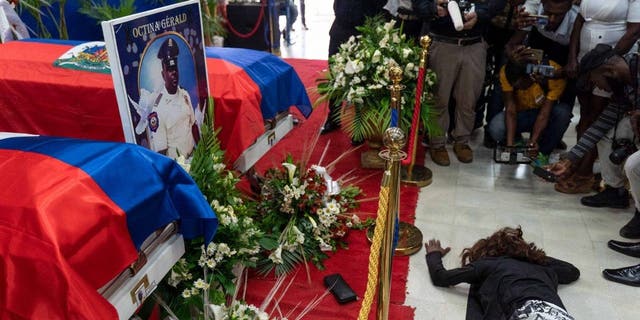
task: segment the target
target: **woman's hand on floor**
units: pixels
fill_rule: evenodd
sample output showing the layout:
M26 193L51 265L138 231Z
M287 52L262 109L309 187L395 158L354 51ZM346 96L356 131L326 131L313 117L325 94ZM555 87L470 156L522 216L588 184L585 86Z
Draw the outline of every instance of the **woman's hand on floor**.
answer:
M441 245L440 241L436 239L427 240L429 241L425 243L425 248L427 252L427 254L434 252L440 252L443 257L452 249L450 247L444 248Z

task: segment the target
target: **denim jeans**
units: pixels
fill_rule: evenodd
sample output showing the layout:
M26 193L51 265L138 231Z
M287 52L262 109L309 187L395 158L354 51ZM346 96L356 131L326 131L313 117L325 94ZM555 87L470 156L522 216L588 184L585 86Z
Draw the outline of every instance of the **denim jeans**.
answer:
M542 132L538 142L539 152L545 155L549 155L561 140L570 123L572 115L570 107L566 103L558 102L552 107L546 128ZM516 136L524 132L532 132L540 109L532 109L528 110L517 112ZM493 118L489 124L488 131L493 139L501 143L506 143L506 132L505 113L503 110Z

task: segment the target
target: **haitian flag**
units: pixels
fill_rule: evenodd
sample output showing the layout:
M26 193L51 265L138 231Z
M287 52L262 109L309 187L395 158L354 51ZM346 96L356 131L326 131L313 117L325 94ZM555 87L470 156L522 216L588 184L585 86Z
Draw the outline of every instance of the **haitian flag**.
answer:
M215 127L220 129L218 137L225 152L225 157L229 163L233 163L247 147L251 146L265 131L265 124L279 113L289 111L292 106L296 106L298 112L307 119L312 111L312 106L304 84L292 66L280 58L267 52L238 48L205 47L210 94L214 99Z
M0 319L116 319L116 309L96 291L136 260L142 242L156 230L173 221L179 220L180 231L186 239L202 236L207 242L212 240L217 228L217 217L191 177L173 160L137 145L129 144L36 136L0 139L0 257Z

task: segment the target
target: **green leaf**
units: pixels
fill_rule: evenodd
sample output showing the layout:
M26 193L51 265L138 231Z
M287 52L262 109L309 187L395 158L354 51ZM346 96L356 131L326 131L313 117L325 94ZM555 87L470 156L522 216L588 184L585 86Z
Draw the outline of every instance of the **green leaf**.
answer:
M259 242L262 247L266 250L275 250L279 245L278 240L271 237L266 237L261 238Z

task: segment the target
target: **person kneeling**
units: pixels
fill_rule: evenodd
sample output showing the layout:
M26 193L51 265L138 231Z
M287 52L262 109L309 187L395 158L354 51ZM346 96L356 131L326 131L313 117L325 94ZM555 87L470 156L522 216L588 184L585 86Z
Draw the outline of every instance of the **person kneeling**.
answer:
M488 131L493 139L507 146L514 146L514 138L524 132L529 132L530 136L527 145L537 154L536 165L541 166L548 164L548 157L553 150L560 142L569 125L572 114L569 106L565 103L558 102L558 98L562 95L566 85L566 79L546 78L536 74L527 73L527 67L510 61L500 69L500 79L502 87L505 110L494 117L489 124ZM550 60L548 64L556 70L560 69L560 65Z
M549 257L533 243L525 242L521 228L512 228L506 227L486 238L478 240L473 246L462 251L462 267L446 270L441 260L451 249L442 247L439 240L431 239L425 245L427 253L426 258L430 276L434 285L442 287L452 286L463 282L471 284L467 306L467 319L533 319L570 320L574 319L565 309L557 291L558 284L568 284L577 280L581 272L572 264Z

